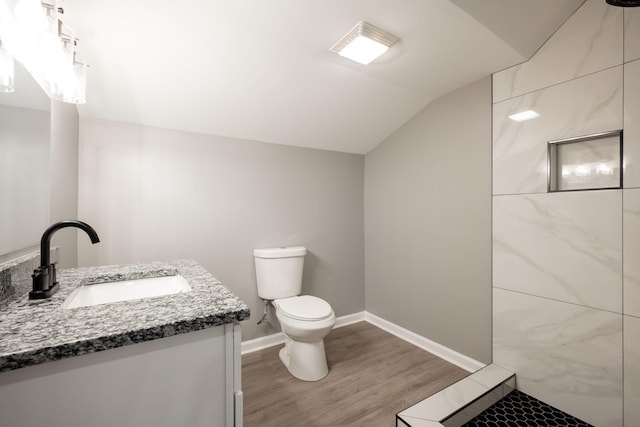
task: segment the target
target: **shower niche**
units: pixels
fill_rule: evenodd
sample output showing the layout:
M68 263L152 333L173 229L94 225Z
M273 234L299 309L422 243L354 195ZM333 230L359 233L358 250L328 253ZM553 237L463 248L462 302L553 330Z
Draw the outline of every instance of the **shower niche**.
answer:
M622 188L622 167L623 151L622 130L607 132L572 138L552 141L548 141L548 166L547 170L548 182L548 192L556 192Z

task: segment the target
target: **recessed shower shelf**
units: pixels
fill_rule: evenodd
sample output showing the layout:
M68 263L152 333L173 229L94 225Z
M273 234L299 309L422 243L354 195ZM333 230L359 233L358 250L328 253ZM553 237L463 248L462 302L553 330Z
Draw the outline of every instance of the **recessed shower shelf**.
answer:
M572 138L552 141L548 142L548 192L576 191L585 190L612 189L622 188L622 130L607 132Z

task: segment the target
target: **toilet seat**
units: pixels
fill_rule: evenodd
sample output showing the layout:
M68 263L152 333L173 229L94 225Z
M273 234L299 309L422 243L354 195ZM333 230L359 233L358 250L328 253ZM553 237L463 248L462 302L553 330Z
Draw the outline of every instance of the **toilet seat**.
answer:
M307 321L317 321L326 319L331 317L333 314L332 308L327 302L320 298L308 295L299 296L276 300L275 302L281 314L293 319Z

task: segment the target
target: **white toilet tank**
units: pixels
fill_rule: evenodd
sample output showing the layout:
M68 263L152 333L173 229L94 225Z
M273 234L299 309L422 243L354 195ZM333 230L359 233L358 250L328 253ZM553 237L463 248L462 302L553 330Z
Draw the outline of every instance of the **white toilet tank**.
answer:
M301 294L304 258L306 254L306 248L301 246L294 247L269 248L265 249L254 249L254 253L257 283L258 296L263 299L270 300L292 297Z

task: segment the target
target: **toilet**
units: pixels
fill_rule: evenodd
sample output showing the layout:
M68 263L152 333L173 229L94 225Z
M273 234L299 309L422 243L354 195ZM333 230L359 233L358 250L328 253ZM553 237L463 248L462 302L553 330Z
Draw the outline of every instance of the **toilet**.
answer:
M300 380L309 381L317 381L325 377L328 373L324 343L324 338L331 330L335 324L336 318L331 306L321 298L308 295L301 295L304 258L307 252L304 246L258 249L254 251L258 296L264 300L272 301L285 338L285 345L279 352L280 358L291 374Z

